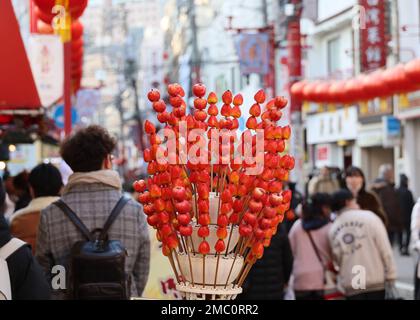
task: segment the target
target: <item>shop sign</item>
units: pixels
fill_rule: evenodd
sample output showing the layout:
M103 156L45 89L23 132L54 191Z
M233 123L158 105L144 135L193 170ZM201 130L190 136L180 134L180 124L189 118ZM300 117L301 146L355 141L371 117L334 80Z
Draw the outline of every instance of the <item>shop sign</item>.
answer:
M359 0L359 4L363 9L362 11L360 31L360 45L361 67L361 71L364 72L375 70L380 68L386 66L387 48L385 24L386 18L385 14L386 6L386 0Z
M28 54L34 79L36 84L42 105L47 107L53 104L63 96L63 86L64 76L63 72L64 68L63 55L63 46L58 36L54 35L41 35L35 34L30 36L28 46Z
M269 35L265 33L259 33L257 34L239 34L236 38L236 42L235 40L237 54L239 58L240 64L240 71L242 75L248 75L254 73L258 74L265 75L269 72L269 64L270 50Z
M350 107L346 109L341 109L334 112L329 112L308 116L306 121L307 133L307 143L312 144L327 143L332 142L354 140L357 138L357 128L358 124L357 111L357 107Z
M382 116L383 136L383 146L386 147L390 147L398 145L401 143L401 124L400 120L395 117L391 116L384 116L383 118Z

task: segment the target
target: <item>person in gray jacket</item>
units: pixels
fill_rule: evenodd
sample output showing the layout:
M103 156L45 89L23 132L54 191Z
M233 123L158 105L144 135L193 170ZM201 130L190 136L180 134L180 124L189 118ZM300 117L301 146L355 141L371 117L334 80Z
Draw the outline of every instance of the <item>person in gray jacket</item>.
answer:
M79 131L62 143L60 152L63 159L74 172L69 178L68 182L63 191L62 199L78 216L90 231L103 227L110 213L122 195L122 183L117 172L112 170L112 153L116 145L115 141L106 130L98 126L90 126ZM130 199L108 232L110 239L121 241L128 252L125 265L127 274L131 277L131 297L137 297L141 296L148 278L150 258L150 244L146 219L139 204ZM82 234L59 208L53 204L44 209L41 213L37 242L36 257L45 270L48 278L52 277L52 268L57 265L68 268L71 248L78 241L85 240ZM66 290L53 290L53 299L65 299Z

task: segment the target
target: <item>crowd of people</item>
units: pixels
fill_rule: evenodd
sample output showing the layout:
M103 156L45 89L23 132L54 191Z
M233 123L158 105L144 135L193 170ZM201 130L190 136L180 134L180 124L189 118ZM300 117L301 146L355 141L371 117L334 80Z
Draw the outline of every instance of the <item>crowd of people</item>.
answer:
M9 296L3 298L22 299L65 299L71 297L98 297L105 292L114 297L121 297L116 282L97 287L89 283L89 277L106 277L122 243L124 247L123 270L118 266L113 270L124 274L122 281L129 292L122 296L140 297L145 287L149 275L150 259L150 245L148 228L141 206L131 198L126 199L118 173L112 169L112 154L117 143L104 128L91 126L80 130L63 142L60 148L61 156L74 172L64 182L59 170L52 164L41 164L14 177L6 174L0 184L0 259L2 259L2 250L16 238L21 240L6 258L11 280ZM374 300L390 298L390 292L394 292L397 273L392 247L395 243L403 256L410 254L410 238L413 249L420 250L420 200L415 204L407 176L401 175L400 186L395 188L392 165L382 165L378 177L369 188L363 172L359 167L348 167L342 176L333 177L328 167L323 169L308 182L306 194L301 194L291 182L284 185L294 192L290 209L261 260L253 267L245 282L239 299L271 299L322 300L329 299ZM80 272L84 268L89 270L89 261L98 261L98 252L107 257L108 269L101 272ZM62 266L70 273L68 285L53 287L56 266ZM420 299L418 278L415 291L416 298ZM119 240L117 244L109 242L108 239ZM105 248L104 243L109 243L109 248ZM83 268L77 268L82 262Z
M420 198L416 205L410 189L408 177L402 173L400 177L400 187L395 187L393 166L385 164L380 167L378 176L369 189L363 170L352 165L341 174L333 175L329 167L319 169L319 174L311 177L306 185L306 195L294 190L292 205L284 223L288 232L288 238L278 237L277 245L282 251L268 251L260 262L253 268L249 282L254 285L245 288L244 298L256 296L268 297L267 288L278 288L274 292L276 297L283 296L290 298L289 291L298 300L315 300L334 299L367 300L395 299L399 297L396 287L397 271L392 247L396 245L402 256L410 256L410 251L418 255L420 248ZM413 272L415 279L414 299L420 299L420 282L417 264ZM256 282L266 287L258 293ZM277 275L278 282L274 284L270 274ZM273 271L266 265L279 267ZM277 293L279 287L283 293Z

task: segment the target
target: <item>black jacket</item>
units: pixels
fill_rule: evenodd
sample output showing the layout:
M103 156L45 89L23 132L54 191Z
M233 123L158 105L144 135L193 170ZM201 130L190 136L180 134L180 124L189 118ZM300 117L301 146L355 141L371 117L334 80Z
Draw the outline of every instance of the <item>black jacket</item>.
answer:
M412 192L407 188L409 187L401 186L397 189L399 197L400 202L400 206L402 211L404 222L404 224L406 228L410 226L411 222L411 216L413 208L415 204L415 203Z
M265 249L263 258L256 263L252 268L243 286L243 293L237 297L241 300L283 300L284 292L284 287L288 282L291 274L293 263L293 256L285 227L281 224L278 228L278 232L273 237L271 241L271 245Z
M42 269L33 257L30 246L23 246L10 256L8 257L7 261L11 283L12 299L15 300L45 300L50 298L50 289L48 284L45 279ZM0 248L10 241L11 237L7 223L3 215L0 215Z

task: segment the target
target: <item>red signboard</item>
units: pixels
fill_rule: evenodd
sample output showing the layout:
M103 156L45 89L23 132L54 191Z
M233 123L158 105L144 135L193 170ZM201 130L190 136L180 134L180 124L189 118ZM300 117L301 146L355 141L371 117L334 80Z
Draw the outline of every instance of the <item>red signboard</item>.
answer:
M330 150L330 146L328 145L320 145L322 146L318 146L316 152L316 160L319 161L327 161L329 158Z
M361 13L360 36L361 72L371 71L386 66L387 49L385 25L386 17L385 18L386 5L386 0L358 0L362 8Z

